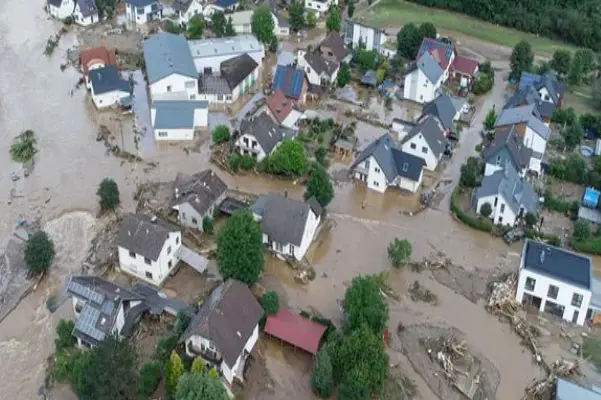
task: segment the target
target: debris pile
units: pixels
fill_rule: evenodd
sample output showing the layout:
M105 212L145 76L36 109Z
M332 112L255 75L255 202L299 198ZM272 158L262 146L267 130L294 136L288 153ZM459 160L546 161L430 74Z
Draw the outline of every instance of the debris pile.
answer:
M452 381L456 379L457 373L464 373L456 369L456 363L460 360L464 360L467 349L466 341L458 341L457 339L444 337L440 337L435 339L426 339L425 343L427 348L428 353L432 359L437 361L442 367L445 375L448 379Z
M545 378L535 379L531 385L525 389L528 398L538 400L546 400L551 399L556 387L557 378L560 377L564 378L569 377L573 377L581 375L578 361L571 361L560 359L548 366L547 376Z
M420 272L424 270L432 270L445 269L453 266L452 260L448 257L442 251L437 251L433 256L429 258L425 258L420 262L412 262L409 264L412 270L416 272Z
M412 301L416 302L420 301L435 305L438 303L438 299L435 293L428 289L422 286L419 281L415 281L408 289L409 294Z

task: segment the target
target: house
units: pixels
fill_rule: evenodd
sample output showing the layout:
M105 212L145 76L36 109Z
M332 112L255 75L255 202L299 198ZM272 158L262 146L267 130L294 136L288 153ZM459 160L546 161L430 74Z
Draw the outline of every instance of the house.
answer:
M455 121L459 120L462 113L462 108L456 108L462 103L455 102L452 97L446 94L441 94L433 100L424 104L422 111L422 116L429 115L435 117L442 125L445 131L445 135L456 131Z
M170 141L185 140L193 140L196 128L208 127L208 101L192 101L186 100L174 101L160 100L152 102L151 109L151 121L156 141L161 141L166 140Z
M448 145L448 141L444 133L444 128L437 118L429 115L425 115L417 121L417 122L408 132L404 137L400 138L401 142L401 151L418 157L424 159L426 169L431 171L435 170L445 151Z
M509 162L522 178L527 171L536 166L536 161L534 166L530 165L532 158L532 150L524 145L514 125L509 125L502 127L496 128L494 132L494 138L482 151L483 158L485 162L485 168L484 175L489 176L498 171L503 169L508 162Z
M303 69L306 72L308 81L312 86L327 86L334 83L336 80L340 64L338 62L332 61L322 57L318 52L308 52L305 50L299 49L297 52L297 59L298 67Z
M227 184L214 172L210 168L193 175L178 173L174 183L174 197L171 208L177 211L180 225L198 230L203 232L203 221L205 217L213 218L216 210L220 203L224 200L227 188Z
M360 42L365 45L365 49L369 51L373 50L379 53L383 53L383 45L389 38L385 31L383 29L368 25L362 22L345 19L343 25L342 30L344 33L344 42L354 48L359 46Z
M209 73L200 75L198 83L198 98L207 101L211 104L215 104L232 103L247 92L255 83L259 78L259 64L251 57L245 53L222 62L219 68L219 73L212 71Z
M320 15L326 13L332 5L338 5L338 0L304 0L305 10L316 10L316 16L319 18Z
M579 325L583 325L587 316L592 293L592 262L588 256L577 254L565 249L526 239L522 252L519 270L516 298L518 302L532 305L536 307L542 312L548 312L561 318Z
M418 58L419 59L408 66L404 80L404 85L403 94L404 98L415 102L424 103L434 100L440 93L440 88L445 79L444 77L445 71L434 58L430 53L426 52Z
M293 138L298 134L296 130L291 129L280 126L273 121L269 115L264 113L242 120L239 127L240 136L236 139L235 144L238 151L241 155L250 155L259 162L269 155L273 153L284 140Z
M99 21L98 9L94 0L48 0L48 12L54 17L63 20L68 17L72 17L75 22L76 23L83 26L87 26Z
M430 38L424 38L418 51L417 55L417 59L421 58L426 53L430 54L441 68L443 69L443 82L449 78L451 68L456 58L456 54L453 45L448 42Z
M187 42L184 37L166 32L162 32L151 36L143 42L143 50L150 92L153 100L161 100L161 96L170 96L174 93L195 101L198 91L198 73Z
M222 63L228 60L242 55L247 53L261 67L265 55L264 46L252 35L238 35L240 36L194 40L188 40L189 50L198 73L206 75L210 75L219 70Z
M261 230L263 234L263 243L272 251L283 256L292 257L298 260L302 260L312 242L323 213L323 209L313 197L307 203L276 194L267 194L259 197L250 208L255 219L260 222Z
M274 22L274 34L278 37L286 37L290 35L290 25L288 21L280 14L279 8L275 0L270 0L269 3L273 18Z
M286 128L294 129L298 129L298 123L304 114L302 112L293 108L292 101L289 100L280 89L277 89L265 99L265 103L256 111L255 115L265 113L271 117L274 122Z
M243 381L243 374L246 361L253 349L259 337L259 321L264 313L262 308L248 287L240 281L229 279L214 289L201 305L199 310L192 318L180 341L185 343L185 351L191 357L201 356L209 367L215 367L230 385L236 379Z
M225 13L230 13L234 11L238 8L239 4L239 0L216 0L213 5L215 9L221 11Z
M305 73L303 69L298 69L292 66L285 66L277 65L275 73L272 88L274 90L281 90L286 97L299 105L304 104L307 96L308 86L308 82Z
M163 4L158 0L126 0L126 17L129 22L136 24L144 24L151 21L161 20L163 16Z
M377 73L375 70L368 70L363 76L361 79L361 84L365 85L366 86L370 86L375 88L378 84Z
M456 55L454 58L450 67L450 74L452 79L459 83L460 87L470 87L477 76L479 69L479 65L478 61L469 58L461 55Z
M554 400L568 400L572 399L585 400L601 400L601 391L596 385L591 388L588 388L571 381L565 379L558 376L556 383L555 395Z
M89 71L89 77L91 89L92 100L97 108L101 109L118 105L123 101L130 97L131 90L131 86L129 81L121 78L120 74L116 66L110 65L101 68L97 68Z
M96 47L90 49L82 50L80 54L80 65L83 73L87 88L91 90L89 75L89 71L94 69L101 68L111 65L116 66L117 64L115 52L107 50L105 47Z
M523 218L527 212L536 213L538 208L538 197L531 185L522 179L509 160L502 169L498 170L492 174L483 177L480 187L476 188L473 199L476 211L480 213L484 204L489 203L492 208L492 212L489 217L496 224L514 226L519 218Z
M330 32L317 46L314 51L316 53L320 55L325 60L339 64L343 62L348 62L352 58L352 54L346 46L343 37L337 32Z
M542 101L551 103L556 107L561 107L563 96L567 88L565 84L559 82L557 75L552 72L547 72L541 75L539 75L527 72L523 72L520 77L520 81L518 86L518 90L524 89L530 86L534 87L541 97Z
M180 228L160 219L139 214L127 214L122 221L117 240L119 264L122 271L142 280L158 286L166 279L179 260L177 255L179 249L182 245Z
M235 12L229 15L232 19L233 26L237 34L244 34L248 35L252 34L252 28L251 24L253 11L249 10L247 11L241 11ZM290 27L287 21L279 15L279 11L276 16L277 6L274 13L274 8L272 8L272 18L274 22L274 34L278 37L285 37L289 35L290 31Z
M395 144L391 136L386 134L371 143L362 151L351 165L350 169L354 178L360 181L367 182L367 188L383 193L390 186L394 186L413 193L416 192L421 184L425 162L422 158L410 154L396 148Z
M181 23L188 24L192 18L198 15L203 15L203 5L200 0L175 0L171 6L176 19Z
M516 91L509 99L506 103L503 108L506 109L519 107L521 106L534 105L537 113L539 114L547 126L549 125L555 106L552 102L543 101L538 91L531 85L524 88L516 90Z

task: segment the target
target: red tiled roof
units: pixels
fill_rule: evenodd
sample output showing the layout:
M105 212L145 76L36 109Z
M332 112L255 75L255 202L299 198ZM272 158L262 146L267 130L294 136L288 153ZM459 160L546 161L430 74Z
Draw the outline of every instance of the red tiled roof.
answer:
M452 66L452 70L459 72L466 75L473 76L475 71L479 64L476 60L457 55L454 60Z
M429 51L430 53L439 65L445 70L448 66L448 60L446 57L444 48L431 48Z
M325 326L316 322L301 316L288 309L282 308L277 314L269 315L267 318L264 331L269 334L308 352L312 354L316 354L319 348L320 340L326 330Z
M278 88L275 92L266 99L266 103L268 107L278 122L280 125L290 113L292 109L292 105L290 100L286 98L283 92Z
M116 60L116 56L114 51L110 51L103 47L90 48L92 49L85 50L80 53L80 60L82 69L85 76L88 76L89 68L95 64L104 64L105 66L117 64Z

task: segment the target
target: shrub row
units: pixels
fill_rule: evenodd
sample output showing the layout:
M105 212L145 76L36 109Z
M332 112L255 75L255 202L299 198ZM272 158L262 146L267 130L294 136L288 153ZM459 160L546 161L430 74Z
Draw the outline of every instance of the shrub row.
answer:
M601 255L601 236L595 236L584 240L580 240L572 239L571 245L573 249L579 252L587 253L597 255Z
M462 188L456 188L451 197L451 210L454 215L462 222L467 225L475 229L491 233L494 227L493 222L488 219L480 217L475 217L471 215L460 207L458 203L458 197L462 192Z

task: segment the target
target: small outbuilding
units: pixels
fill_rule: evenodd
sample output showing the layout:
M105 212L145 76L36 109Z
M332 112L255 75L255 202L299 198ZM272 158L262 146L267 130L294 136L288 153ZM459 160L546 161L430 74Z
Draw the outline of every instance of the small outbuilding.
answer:
M377 86L377 72L374 70L368 70L364 75L361 80L361 82L363 85L375 87Z
M287 308L281 308L278 313L267 316L264 332L268 334L314 355L318 352L321 339L326 330L326 326L311 320L300 315Z

